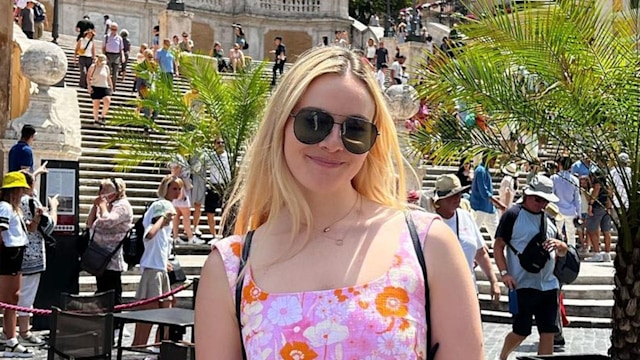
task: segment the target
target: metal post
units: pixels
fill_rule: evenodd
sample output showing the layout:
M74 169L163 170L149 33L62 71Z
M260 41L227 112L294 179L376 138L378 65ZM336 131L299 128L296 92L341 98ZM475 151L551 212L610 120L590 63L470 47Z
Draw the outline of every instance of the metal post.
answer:
M52 35L52 42L57 44L57 40L59 36L59 0L54 0L53 7L53 14Z
M390 32L391 22L390 18L391 14L391 5L390 0L388 0L386 1L387 9L387 13L385 27L385 36L388 37L390 36Z

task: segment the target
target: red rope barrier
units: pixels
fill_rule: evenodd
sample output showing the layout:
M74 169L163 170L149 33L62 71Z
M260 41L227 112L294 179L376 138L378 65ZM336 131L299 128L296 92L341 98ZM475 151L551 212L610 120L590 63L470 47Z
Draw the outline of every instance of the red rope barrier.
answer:
M115 311L123 310L132 308L144 305L166 298L175 294L191 286L192 282L186 282L186 283L168 292L155 297L150 298L141 300L131 303L118 305L114 307ZM32 313L36 315L50 315L53 311L46 309L27 308L1 302L0 303L0 308L4 309L11 310L28 313Z

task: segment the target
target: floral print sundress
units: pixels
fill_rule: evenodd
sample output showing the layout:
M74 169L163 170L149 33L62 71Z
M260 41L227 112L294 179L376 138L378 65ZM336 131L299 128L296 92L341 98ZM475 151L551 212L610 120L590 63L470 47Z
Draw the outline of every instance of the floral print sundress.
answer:
M425 293L422 271L418 262L409 232L406 226L400 236L400 244L393 263L386 273L379 278L363 285L338 289L287 293L266 293L254 282L250 267L246 269L243 285L241 311L242 335L248 359L272 360L353 359L425 359L426 345ZM235 290L243 237L231 236L220 241L215 244L224 261L232 296L235 302ZM415 210L412 214L421 241L423 241L435 216Z

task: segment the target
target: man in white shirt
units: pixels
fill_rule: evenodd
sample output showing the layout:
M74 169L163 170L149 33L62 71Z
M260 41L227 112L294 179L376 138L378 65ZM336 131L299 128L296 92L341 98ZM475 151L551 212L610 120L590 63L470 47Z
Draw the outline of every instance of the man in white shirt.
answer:
M391 72L391 77L394 84L402 84L403 82L402 80L404 76L404 73L402 65L405 62L406 58L404 55L399 55L393 63L390 70Z
M379 70L377 71L376 75L376 79L382 90L384 91L386 88L385 86L386 74L388 67L386 63L382 63Z
M616 191L622 201L619 200L617 196L613 195L612 200L616 208L623 206L628 209L629 203L627 191L625 185L630 188L632 179L631 170L629 166L630 159L628 154L624 153L620 153L618 156L618 167L614 167L610 172Z

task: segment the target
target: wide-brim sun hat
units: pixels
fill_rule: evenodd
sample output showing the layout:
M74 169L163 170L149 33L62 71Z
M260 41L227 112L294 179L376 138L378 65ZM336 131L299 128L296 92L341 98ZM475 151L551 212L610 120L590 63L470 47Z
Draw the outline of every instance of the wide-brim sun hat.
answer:
M25 174L20 171L13 171L15 172L10 172L5 175L3 180L2 189L19 188L30 188L26 181Z
M550 202L558 202L559 198L553 193L553 182L550 178L539 174L534 176L525 189L524 194L528 196L537 196L546 200Z
M514 163L510 163L502 168L502 173L513 177L517 177L518 176L517 165Z
M439 200L444 199L463 192L469 189L471 186L461 186L460 181L456 175L451 174L441 175L441 176L437 178L434 189L431 194L431 197L435 203Z

